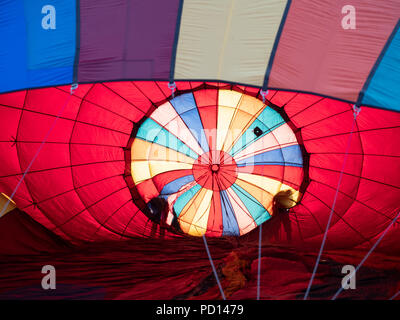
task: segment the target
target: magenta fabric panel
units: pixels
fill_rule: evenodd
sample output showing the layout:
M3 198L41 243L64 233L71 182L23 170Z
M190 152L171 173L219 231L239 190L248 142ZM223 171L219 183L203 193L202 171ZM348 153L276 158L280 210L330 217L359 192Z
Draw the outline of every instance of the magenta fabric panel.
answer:
M179 2L179 0L148 0L144 1L136 0L121 0L117 1L95 0L80 0L80 50L78 72L78 82L92 82L104 80L131 79L159 79L168 80L174 41Z
M378 6L376 0L355 0L350 3L355 9L356 22L355 29L343 29L341 20L347 15L342 13L342 9L345 5L349 5L349 1L341 0L334 1L326 0L298 0L292 2L277 49L269 80L268 86L272 88L280 88L314 93L334 97L348 101L356 101L361 90L372 68L398 20L400 15L400 2L396 0L380 1Z

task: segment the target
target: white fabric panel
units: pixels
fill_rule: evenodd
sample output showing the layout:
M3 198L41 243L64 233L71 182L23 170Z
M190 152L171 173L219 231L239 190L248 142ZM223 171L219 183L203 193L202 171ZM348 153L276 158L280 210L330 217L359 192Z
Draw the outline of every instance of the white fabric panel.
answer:
M244 83L259 86L263 84L265 74L270 55L286 4L287 0L217 0L185 0L183 9L176 60L175 79L212 79Z

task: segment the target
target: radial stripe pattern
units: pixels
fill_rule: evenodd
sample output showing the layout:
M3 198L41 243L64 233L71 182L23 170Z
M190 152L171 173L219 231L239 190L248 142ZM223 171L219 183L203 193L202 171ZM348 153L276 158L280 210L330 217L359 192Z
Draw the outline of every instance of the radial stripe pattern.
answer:
M204 89L182 94L162 104L141 124L131 146L131 172L137 191L149 207L149 214L164 217L168 224L176 220L182 232L195 236L239 236L247 233L269 219L274 213L274 206L279 198L279 204L287 208L295 206L302 196L299 190L303 180L303 156L295 135L280 113L271 106L264 104L257 98L232 90ZM154 208L154 198L160 198L166 205Z

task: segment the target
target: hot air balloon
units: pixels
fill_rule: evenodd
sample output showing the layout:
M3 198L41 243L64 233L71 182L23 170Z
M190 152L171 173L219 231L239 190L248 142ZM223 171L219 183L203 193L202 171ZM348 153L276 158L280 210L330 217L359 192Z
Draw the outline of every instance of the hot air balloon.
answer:
M24 1L1 2L0 93L0 202L3 215L17 207L45 228L70 243L113 241L136 238L169 239L201 236L217 238L236 237L255 240L254 231L263 224L262 236L271 243L318 249L328 229L327 250L347 249L368 250L380 236L385 235L377 250L393 255L400 254L399 224L393 222L400 209L400 106L398 97L400 93L400 2L392 0L382 2L354 0L350 6L345 1L269 0L242 1L180 0L118 1L80 0Z

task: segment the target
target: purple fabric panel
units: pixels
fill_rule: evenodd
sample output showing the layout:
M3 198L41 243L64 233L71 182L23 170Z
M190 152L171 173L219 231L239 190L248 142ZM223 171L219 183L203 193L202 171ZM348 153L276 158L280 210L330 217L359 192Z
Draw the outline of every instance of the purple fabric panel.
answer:
M80 0L80 51L78 71L78 82L90 82L123 79L153 79L168 80L178 12L179 0L120 0L116 1L100 0Z

